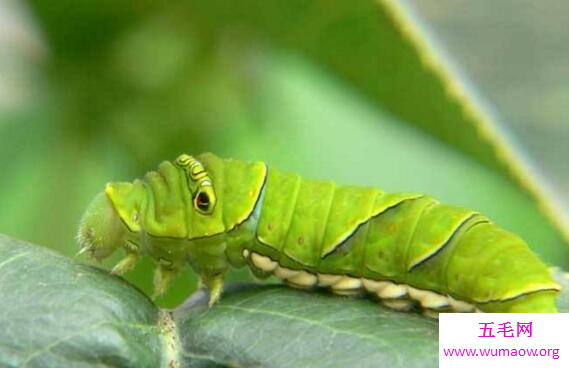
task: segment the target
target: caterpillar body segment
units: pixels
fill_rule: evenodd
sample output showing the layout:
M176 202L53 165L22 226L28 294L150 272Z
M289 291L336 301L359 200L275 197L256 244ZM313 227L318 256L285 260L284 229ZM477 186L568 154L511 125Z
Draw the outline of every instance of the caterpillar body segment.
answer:
M556 312L555 299L560 288L553 280L548 269L519 237L500 228L477 212L439 203L432 197L418 193L388 193L376 188L337 185L333 182L304 179L297 175L279 171L264 164L220 159L210 153L195 157L183 155L173 162L165 161L154 171L131 183L109 183L104 193L96 197L82 219L78 238L83 248L96 258L104 258L122 246L128 255L113 271L118 273L131 268L141 255L151 255L158 263L155 284L158 295L166 289L171 278L187 263L200 275L200 285L211 289L211 305L219 298L225 273L229 267L249 266L258 277L275 275L292 287L303 288L325 287L340 295L372 294L388 306L405 311L417 305L433 316L442 311L473 312Z

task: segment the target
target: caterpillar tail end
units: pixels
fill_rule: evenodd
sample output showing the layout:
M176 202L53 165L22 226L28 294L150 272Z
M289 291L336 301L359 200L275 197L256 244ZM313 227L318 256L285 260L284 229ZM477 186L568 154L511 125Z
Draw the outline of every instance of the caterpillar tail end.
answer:
M556 302L558 290L544 290L538 292L522 296L518 298L506 301L497 302L480 305L480 309L488 313L558 313Z

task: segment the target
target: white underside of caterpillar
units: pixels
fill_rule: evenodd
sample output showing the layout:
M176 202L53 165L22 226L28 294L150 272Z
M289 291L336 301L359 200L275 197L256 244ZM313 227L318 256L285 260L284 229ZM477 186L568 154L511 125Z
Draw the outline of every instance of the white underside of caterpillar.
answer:
M422 290L403 284L398 284L388 281L379 281L342 275L326 274L316 274L301 270L295 270L281 266L277 262L266 256L244 249L243 256L249 261L250 265L264 272L271 273L282 280L289 286L296 288L305 289L317 287L329 288L334 294L346 296L355 296L368 293L378 297L384 305L395 310L406 311L410 310L414 305L418 303L427 317L438 319L438 313L447 311L467 313L472 312L481 313L482 311L472 304L455 299L448 295L442 295L429 290Z

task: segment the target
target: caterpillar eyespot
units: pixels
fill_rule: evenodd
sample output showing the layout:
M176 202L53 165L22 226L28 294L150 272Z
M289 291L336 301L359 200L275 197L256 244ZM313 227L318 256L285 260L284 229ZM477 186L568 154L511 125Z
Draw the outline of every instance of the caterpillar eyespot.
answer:
M83 216L78 237L84 251L98 259L105 258L122 246L128 255L112 272L120 273L133 266L142 255L149 255L158 261L155 289L160 292L166 290L171 279L187 262L200 275L200 285L210 289L210 306L219 298L225 274L229 267L249 266L258 277L275 275L292 287L307 289L322 287L340 295L369 294L391 308L402 310L421 308L427 316L436 317L439 312L556 312L555 300L560 287L553 279L549 270L518 236L499 227L478 212L440 203L430 196L419 193L387 193L377 188L338 185L332 182L306 179L268 167L263 163L222 159L210 153L195 157L183 154L172 162L165 161L154 171L131 183L111 183L93 201ZM162 249L164 236L169 238L168 249ZM143 240L152 244L139 244Z
M195 203L198 208L203 211L207 211L207 208L208 210L210 204L208 195L207 194L203 192L199 192L196 196Z

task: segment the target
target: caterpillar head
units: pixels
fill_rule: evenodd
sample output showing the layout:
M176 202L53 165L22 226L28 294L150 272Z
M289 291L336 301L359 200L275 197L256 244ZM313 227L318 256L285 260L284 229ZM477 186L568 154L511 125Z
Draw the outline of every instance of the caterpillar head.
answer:
M200 155L199 159L182 153L176 160L162 162L157 169L146 173L142 178L129 182L111 182L90 204L81 221L78 237L82 253L87 253L99 260L106 258L119 248L124 248L130 260L143 255L149 255L159 262L176 263L187 260L200 269L210 267L211 248L196 245L214 239L221 239L222 234L235 228L250 217L261 195L267 174L266 166L262 163L248 163L232 160L223 160L211 154ZM189 244L193 244L191 252L186 249ZM119 270L127 269L121 266Z
M104 192L100 192L92 201L88 207L81 220L78 235L78 241L81 248L80 253L88 253L94 259L101 260L111 255L116 249L125 244L127 233L128 230L114 209L110 200Z
M202 164L193 157L183 153L174 162L164 161L158 166L158 170L147 172L142 180L137 179L132 182L112 182L107 184L104 192L96 196L87 209L81 221L78 236L78 240L81 247L80 253L87 253L99 261L109 256L117 249L123 247L130 253L140 253L140 245L158 245L163 237L183 240L221 232L225 229L219 212L215 217L216 198L212 180Z

